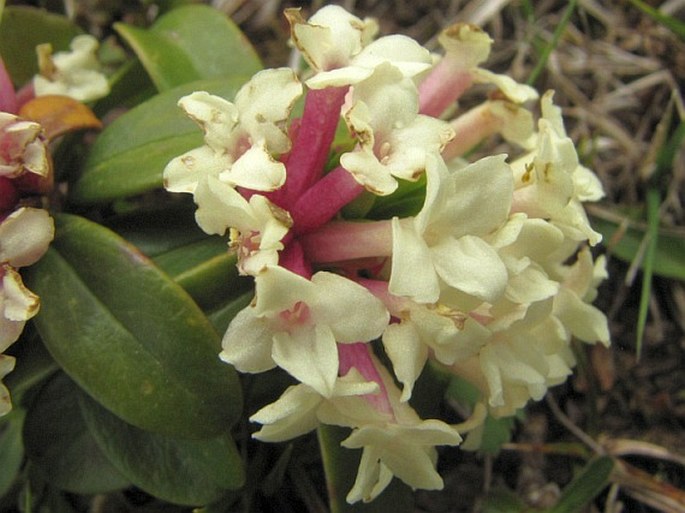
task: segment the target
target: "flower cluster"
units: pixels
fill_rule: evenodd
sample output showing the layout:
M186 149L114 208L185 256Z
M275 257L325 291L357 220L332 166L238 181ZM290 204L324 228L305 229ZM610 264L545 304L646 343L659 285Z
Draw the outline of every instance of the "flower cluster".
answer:
M26 322L38 312L39 298L24 286L17 269L35 263L45 252L53 236L54 229L52 219L44 209L20 206L19 202L21 195L34 193L51 174L50 163L41 127L38 123L24 120L10 113L0 112L0 417L11 410L10 394L2 383L2 378L14 369L14 357L2 354L20 335Z
M38 44L37 50L40 72L33 80L33 86L36 96L51 95L58 95L67 96L83 102L95 100L107 95L110 90L108 80L102 72L100 63L97 58L98 42L93 36L84 34L74 38L71 43L69 52L59 52L53 55L51 44Z
M458 445L465 430L475 439L485 414L509 415L567 378L574 363L570 340L610 343L605 316L590 304L605 273L602 258L594 262L588 247L601 239L589 224L581 203L599 199L603 193L595 174L581 165L550 92L540 99L542 115L536 124L525 104L539 98L534 89L479 67L488 57L492 40L477 27L459 23L440 34L445 56L432 55L410 38L395 35L375 39L376 22L360 19L335 6L325 7L305 21L298 10L286 10L293 41L311 69L301 80L288 68L268 70L256 74L230 102L202 91L183 98L179 104L205 133L205 144L174 159L163 173L167 190L194 194L197 224L209 234L230 233L230 246L237 255L239 272L255 277L255 299L229 324L220 358L243 372L256 373L280 366L300 382L250 418L263 426L254 437L277 442L305 433L322 423L352 428L343 446L363 450L356 480L347 501L373 500L395 476L413 488L440 489L443 483L435 468L437 445ZM429 359L476 385L482 396L471 421L455 427L436 419L421 419L409 404L414 385ZM409 216L374 216L374 220L347 218L342 208L355 201L358 207L403 191L425 191L422 207ZM494 155L469 163L463 157L470 148L491 136L501 136L523 156L511 162L506 155ZM469 111L445 115L472 84L484 84L494 90L489 99ZM374 352L373 340L380 340L393 369L386 369ZM303 116L291 120L294 103L304 94ZM346 141L335 140L337 125L348 127Z
M41 74L17 92L1 57L0 62L0 416L9 412L12 406L9 394L1 379L14 369L15 359L2 353L18 339L27 321L38 313L40 302L39 297L25 287L17 269L33 264L41 258L54 236L54 223L47 211L43 209L41 197L48 195L53 188L53 169L48 147L50 140L72 130L99 126L99 121L83 106L88 115L74 108L75 100L88 101L108 94L109 86L95 55L99 43L92 36L82 35L72 41L71 52L59 52L53 56L50 45L39 45L37 51ZM48 131L40 123L23 117L23 112L36 97L45 95L69 96L71 119L53 118ZM50 108L42 107L39 111L48 118L51 114ZM63 105L55 101L57 111Z

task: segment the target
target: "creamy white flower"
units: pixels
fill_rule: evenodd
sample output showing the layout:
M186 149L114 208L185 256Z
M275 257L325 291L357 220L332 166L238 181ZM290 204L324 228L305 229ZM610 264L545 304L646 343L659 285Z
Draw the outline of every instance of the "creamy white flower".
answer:
M97 58L98 42L92 35L79 35L73 39L70 45L71 52L59 52L53 55L51 45L39 45L37 49L39 61L40 73L34 77L33 83L36 96L51 95L64 95L83 102L93 101L109 94L110 88L106 77L102 72L102 68Z
M420 303L436 303L443 289L450 287L462 293L491 303L504 292L508 278L505 266L494 248L485 239L504 224L509 214L513 184L511 171L502 156L487 157L449 174L443 160L430 155L427 161L427 184L425 204L416 218L393 219L393 255L389 289L392 294L409 297Z
M0 353L18 338L26 321L35 315L39 308L39 298L25 287L16 269L35 263L45 252L54 235L54 227L52 219L47 212L41 209L20 208L0 223Z
M449 62L453 72L467 71L471 73L474 82L491 83L498 87L509 100L515 103L520 104L538 97L537 90L527 85L518 83L507 75L496 74L479 67L489 56L493 40L483 30L476 26L470 24L458 23L442 31L439 37L439 41L447 53L443 58Z
M370 77L376 67L385 62L391 62L405 77L412 77L430 68L432 64L430 53L411 38L399 35L387 36L371 42L377 30L376 22L368 20L362 20L352 15L339 6L330 5L322 8L308 20L304 20L297 9L287 9L285 13L290 23L293 42L316 74L306 81L306 85L313 89L344 86L356 84Z
M384 332L382 338L385 351L392 363L395 376L404 387L400 400L404 402L410 399L413 387L427 360L430 351L435 358L443 364L450 365L463 353L463 346L457 342L463 342L468 335L462 333L467 316L462 312L440 305L421 305L405 298L391 297L386 303L391 315L399 321L389 325Z
M524 212L530 216L549 219L564 232L566 236L578 242L588 240L593 246L601 241L601 235L592 229L581 201L598 201L603 195L601 184L594 174L579 163L575 146L565 131L560 109L552 103L553 93L549 90L541 100L542 111L535 150L512 163L516 181L516 189L514 195L514 210Z
M252 436L263 441L276 442L285 441L306 433L316 428L320 422L318 415L319 408L326 400L335 402L337 398L348 396L357 396L377 393L379 388L375 382L366 382L357 370L353 369L344 376L337 378L330 398L326 399L314 389L304 384L289 386L277 401L264 407L250 417L250 421L262 424L262 428ZM340 425L349 425L349 418L338 417L335 422ZM362 411L368 409L368 403L363 403Z
M195 191L195 200L198 205L196 216L197 223L206 233L222 235L229 229L231 234L231 247L236 251L238 259L238 269L241 274L256 276L268 266L278 264L278 252L284 248L282 241L292 224L292 220L288 212L275 205L262 195L254 194L247 200L233 188L214 177L210 176L199 183Z
M52 219L45 210L25 207L16 210L0 223L0 263L9 265L15 268L27 266L36 262L45 252L54 235L54 225Z
M362 286L343 277L327 272L317 272L310 281L280 267L268 267L255 278L256 286L255 302L237 314L224 336L221 358L243 372L260 372L279 366L303 383L308 385L324 396L331 397L338 372L339 362L336 343L366 342L379 337L389 321L389 315L383 304Z
M22 207L0 222L0 417L11 410L11 403L9 399L9 393L2 383L2 378L14 368L14 359L1 353L19 338L27 320L36 315L40 305L38 297L25 287L16 268L33 264L44 254L54 234L54 227L52 219L45 210Z
M354 151L343 154L340 159L341 165L351 173L358 182L370 191L379 195L388 195L395 191L398 185L395 178L416 181L423 173L426 166L426 154L439 153L454 134L448 124L435 118L418 114L418 92L413 82L404 78L399 70L389 63L379 65L371 77L354 87L351 106L344 114L349 129L358 139L359 145Z
M540 400L549 387L563 382L571 372L571 368L575 363L569 344L567 332L561 323L552 313L552 298L521 309L521 314L507 319L501 318L478 328L488 335L482 338L481 347L470 357L458 360L451 367L452 371L477 386L483 394L492 413L498 416L511 416L530 400ZM465 324L482 322L471 317Z
M261 191L272 191L280 187L285 181L285 166L271 155L287 152L290 148L290 141L286 131L286 123L295 101L302 93L302 87L292 71L286 68L262 70L240 89L232 103L214 95L201 91L181 98L179 104L194 121L204 130L206 144L171 160L164 170L164 181L166 189L173 192L194 192L199 181L208 176L213 176L230 185Z
M607 277L605 257L601 256L593 263L592 256L588 248L584 248L578 253L576 262L562 270L563 280L560 290L554 301L554 313L562 322L572 335L585 342L590 343L599 342L606 346L610 345L610 337L607 318L599 309L590 304L596 297L598 284Z
M47 151L46 144L40 124L22 119L15 115L0 111L0 177L14 178L28 172L44 177L48 177L50 166Z
M464 113L450 122L450 126L454 130L455 136L445 147L441 154L447 162L463 155L487 138L495 134L499 134L507 141L527 149L531 148L535 141L534 136L534 123L532 113L520 105L509 101L501 100L488 100Z
M435 467L437 458L436 445L459 445L461 438L455 429L441 421L433 419L422 420L408 403L400 401L400 393L389 374L374 357L387 400L391 406L392 416L382 412L365 409L361 404L364 400L362 396L344 397L335 402L326 403L319 411L319 417L325 423L335 423L336 415L346 411L360 418L356 411L366 411L364 422L357 421L353 433L340 444L346 448L363 448L363 450L355 482L346 499L350 504L359 501L369 502L382 492L394 475L414 489L438 490L443 488L443 482Z

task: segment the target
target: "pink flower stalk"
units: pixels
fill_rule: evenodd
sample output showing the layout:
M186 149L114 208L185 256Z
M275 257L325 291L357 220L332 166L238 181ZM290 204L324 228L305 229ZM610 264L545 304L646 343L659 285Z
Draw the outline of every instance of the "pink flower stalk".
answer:
M463 93L473 84L473 78L470 70L455 68L455 63L448 58L444 58L431 72L419 86L420 113L426 115L438 117L451 105L460 98Z
M294 222L294 231L299 234L307 233L322 226L338 214L343 207L358 197L365 189L352 177L348 171L341 167L337 167L319 180L303 194L299 198L290 212Z
M4 177L0 177L0 222L10 212L16 207L19 199L19 193L14 185L12 180Z
M372 257L388 257L392 255L392 226L389 220L358 222L349 222L343 221L328 223L317 230L304 235L301 239L302 245L310 261L315 263L336 262Z
M293 142L293 146L287 157L287 178L283 187L271 194L270 198L273 202L286 209L292 207L303 192L313 185L323 174L324 168L340 117L340 112L348 87L329 87L321 90L310 90L306 96L304 112L300 120L296 138Z
M367 394L363 397L378 411L387 414L394 420L394 414L393 409L388 397L388 392L371 355L369 345L364 343L358 343L354 344L337 344L339 361L339 376L345 376L353 368L357 370L365 380L375 383L379 386L379 392L372 394Z
M279 265L300 276L310 279L313 273L312 272L311 265L308 261L302 246L298 240L291 240L280 254Z
M436 65L428 76L419 86L420 112L427 115L438 117L466 91L474 83L476 67L488 58L492 41L488 35L479 28L468 24L458 23L447 28L439 35L439 40L446 52L441 61Z

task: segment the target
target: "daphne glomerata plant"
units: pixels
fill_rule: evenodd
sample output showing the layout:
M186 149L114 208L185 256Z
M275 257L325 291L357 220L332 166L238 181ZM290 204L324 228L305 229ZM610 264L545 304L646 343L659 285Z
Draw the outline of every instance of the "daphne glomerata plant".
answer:
M440 36L445 55L434 56L409 37L394 35L375 39L377 23L355 17L338 6L326 6L306 21L297 10L286 10L293 42L310 68L301 78L287 67L259 72L239 91L233 102L199 91L185 97L178 103L204 132L204 144L169 162L164 175L167 190L193 194L198 225L209 234L230 233L230 249L236 252L239 272L255 277L255 300L235 317L224 336L220 358L245 373L260 373L279 366L299 381L274 402L251 415L262 427L253 437L266 441L284 441L315 429L321 423L352 428L342 446L363 449L356 480L346 499L350 502L374 500L395 476L414 489L441 489L444 483L436 470L436 446L459 444L467 434L467 445L477 447L486 415L508 416L566 379L575 363L570 344L572 336L589 343L610 343L605 315L591 305L605 272L603 258L594 261L588 248L601 240L587 220L582 204L604 195L595 174L581 165L550 91L540 98L541 116L537 123L525 105L539 99L536 90L481 68L493 41L479 28L461 23L448 28ZM429 360L472 384L481 392L472 417L458 426L420 417L409 403L414 385ZM346 205L362 205L405 191L425 191L422 207L411 214L369 219L347 215ZM492 155L470 163L464 156L472 146L493 135L503 137L520 157L512 161L505 155ZM444 115L473 84L489 84L490 98L469 111ZM341 151L335 142L336 129L342 120L352 142ZM392 367L387 369L370 343L379 338ZM304 113L294 118L293 107L304 95Z

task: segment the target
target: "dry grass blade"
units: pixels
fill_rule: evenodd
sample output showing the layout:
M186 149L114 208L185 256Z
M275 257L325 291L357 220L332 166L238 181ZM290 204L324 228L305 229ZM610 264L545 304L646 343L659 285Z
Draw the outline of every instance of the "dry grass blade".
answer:
M627 463L617 459L612 474L612 481L620 486L623 491L637 500L665 513L685 513L685 492L667 483L661 481L649 474Z
M685 466L685 455L681 455L661 446L647 442L637 440L625 439L607 439L601 440L601 444L609 454L615 456L638 455L673 462Z

